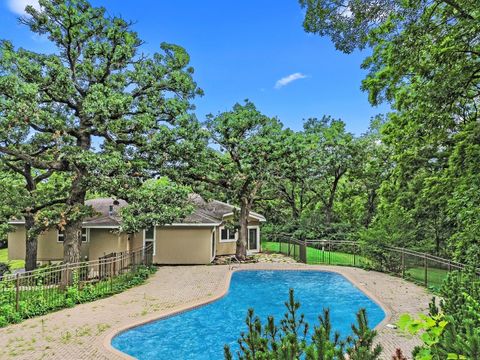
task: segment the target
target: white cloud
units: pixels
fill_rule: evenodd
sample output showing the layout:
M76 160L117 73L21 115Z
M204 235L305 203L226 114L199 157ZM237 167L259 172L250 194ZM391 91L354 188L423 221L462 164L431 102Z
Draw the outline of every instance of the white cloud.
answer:
M284 77L278 80L275 84L274 88L277 89L278 89L285 86L294 81L301 79L308 77L307 76L301 73L297 72Z
M8 0L8 6L11 11L20 15L24 15L26 14L25 9L27 5L32 5L36 10L40 9L39 5L38 0Z

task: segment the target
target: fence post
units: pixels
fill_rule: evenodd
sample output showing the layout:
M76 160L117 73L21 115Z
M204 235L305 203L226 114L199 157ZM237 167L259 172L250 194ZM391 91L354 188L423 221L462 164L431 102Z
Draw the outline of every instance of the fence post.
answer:
M67 263L65 269L65 289L67 289L69 285L70 282L69 277L69 263Z
M17 273L16 276L16 310L18 313L19 309L19 278L19 273Z
M405 278L405 250L406 249L402 248L401 256L402 266L402 278Z
M329 243L328 249L329 247L328 254L328 264L331 264L331 243L329 240L328 245Z
M425 287L428 287L428 269L427 254L424 254L424 260L425 276Z
M113 265L114 263L112 259L110 262L109 270L110 274L110 290L112 293L113 289L113 275L112 271L113 269Z
M307 262L307 258L306 251L307 251L306 247L306 243L307 242L303 241L300 246L299 248L300 252L300 261L306 264Z

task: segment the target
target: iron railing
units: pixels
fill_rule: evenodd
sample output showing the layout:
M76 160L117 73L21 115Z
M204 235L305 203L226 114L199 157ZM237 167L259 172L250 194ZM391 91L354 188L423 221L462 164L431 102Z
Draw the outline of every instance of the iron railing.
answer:
M153 249L151 243L147 246L134 250L109 254L95 260L85 262L55 265L22 273L8 274L0 278L0 317L12 317L12 312L16 312L18 318L24 318L44 313L59 308L72 305L76 302L81 302L119 292L126 281L135 274L137 269L141 266L151 266L153 261Z
M312 239L300 240L288 235L273 235L262 241L262 250L282 253L306 264L323 264L359 267L373 269L398 275L428 287L439 288L450 272L457 270L463 270L468 266L464 264L440 257L403 248L386 246L378 247L369 246L356 241L320 239ZM480 268L478 272L480 277Z

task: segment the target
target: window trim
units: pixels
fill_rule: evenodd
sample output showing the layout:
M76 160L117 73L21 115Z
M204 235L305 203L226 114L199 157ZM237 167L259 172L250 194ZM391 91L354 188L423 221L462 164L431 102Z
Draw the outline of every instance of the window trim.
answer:
M156 254L156 227L154 224L153 229L153 238L151 239L146 239L146 233L147 229L143 229L143 247L145 248L147 240L152 241L153 243L153 256L157 255Z
M260 226L258 225L248 225L247 228L248 235L247 236L247 251L250 252L254 253L259 252L261 247L260 234ZM248 249L249 245L248 240L249 242L249 230L252 229L256 229L257 231L257 249L253 250L250 250Z
M220 226L219 229L219 242L222 243L227 243L236 242L238 239L238 231L235 232L235 234L234 239L230 239L230 229L229 229L224 226ZM223 239L222 236L222 230L224 230L224 229L228 231L228 239Z
M60 243L64 243L64 233L57 229L57 242ZM62 240L59 239L62 238Z
M216 243L217 243L216 229L215 226L212 230L211 237L211 242L213 242L213 249L211 249L213 253L210 261L212 261L215 259L217 252L217 247Z
M82 227L82 239L81 243L88 243L90 240L90 228L84 227ZM57 243L64 243L64 233L60 231L57 228ZM85 240L83 240L83 230L87 231L86 232L85 235ZM59 239L62 238L62 240Z

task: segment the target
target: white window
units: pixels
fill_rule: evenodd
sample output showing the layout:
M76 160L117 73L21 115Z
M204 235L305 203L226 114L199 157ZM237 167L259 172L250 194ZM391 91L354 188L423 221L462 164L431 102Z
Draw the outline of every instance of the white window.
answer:
M86 242L90 239L89 238L90 233L88 228L82 228L82 242ZM57 241L60 242L64 242L65 236L65 235L64 231L57 231Z
M150 244L152 244L153 248L153 255L157 254L156 253L155 234L155 228L154 226L144 230L144 246L146 246Z
M237 237L237 232L234 230L229 229L224 227L220 227L220 242L232 242L236 241Z

